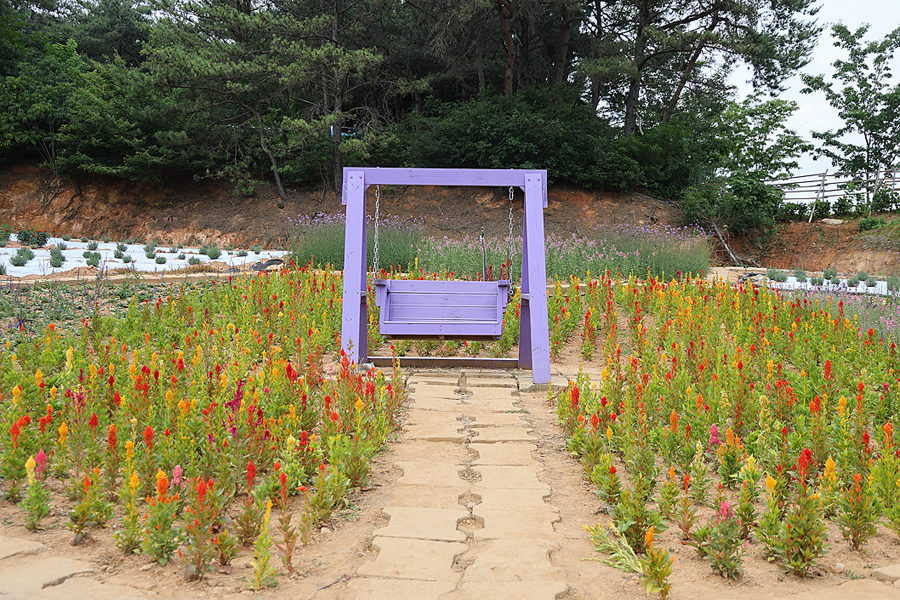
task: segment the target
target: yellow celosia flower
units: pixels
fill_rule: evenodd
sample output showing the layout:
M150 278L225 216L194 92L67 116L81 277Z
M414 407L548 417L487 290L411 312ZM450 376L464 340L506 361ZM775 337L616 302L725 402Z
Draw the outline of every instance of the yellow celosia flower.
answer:
M134 452L134 442L131 440L125 442L126 456L129 462L133 460Z
M59 437L59 441L60 445L65 445L69 429L68 429L67 425L64 421L58 429Z
M766 479L766 487L768 491L770 494L774 493L775 485L776 485L776 481L767 472Z
M134 494L135 493L140 484L138 474L133 470L129 479L129 486Z
M39 387L43 379L42 373L40 369L37 369L34 374L35 384Z
M296 440L293 436L289 434L288 438L284 441L286 441L286 446L289 452L293 452L294 449L296 444Z
M271 498L267 498L266 506L265 523L266 528L269 524L271 509L273 505Z
M606 431L606 435L608 439L608 441L612 442L613 432L610 425L609 427L609 424Z
M25 465L26 472L29 485L33 484L35 480L34 472L35 472L36 463L34 457L30 456L26 462Z
M355 406L357 410L358 411L362 411L364 406L362 401L360 400L362 399L357 399Z

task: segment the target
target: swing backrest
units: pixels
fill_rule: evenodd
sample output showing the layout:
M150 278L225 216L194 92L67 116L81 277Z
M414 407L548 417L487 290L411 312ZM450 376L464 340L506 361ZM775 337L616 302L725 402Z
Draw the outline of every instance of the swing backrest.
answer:
M380 309L380 319L379 330L382 335L397 339L445 339L490 340L500 338L503 326L503 315L508 301L509 281L495 281L376 280L376 304Z

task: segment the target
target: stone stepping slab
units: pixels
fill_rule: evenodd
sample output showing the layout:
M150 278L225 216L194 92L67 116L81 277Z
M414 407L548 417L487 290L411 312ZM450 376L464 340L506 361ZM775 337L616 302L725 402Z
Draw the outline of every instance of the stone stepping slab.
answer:
M469 486L459 479L459 485L455 487L451 486L407 485L399 484L392 486L391 495L388 502L392 506L399 507L428 508L454 510L461 507L459 501L460 497L466 494Z
M527 423L523 419L525 413L515 412L487 412L482 409L477 409L473 410L463 407L462 413L469 421L467 425L473 428L496 427L500 426L505 427L526 427Z
M528 433L533 430L521 426L489 427L472 428L472 437L471 442L474 444L485 444L501 442L533 442L534 438Z
M544 499L550 494L549 489L514 490L508 489L489 489L476 487L472 490L480 499L477 509L491 511L507 511L518 512L522 511L539 512L544 510L558 513L558 509L546 503Z
M46 545L33 541L19 538L4 536L0 536L0 561L12 556L34 554L46 549Z
M517 466L535 465L537 464L531 454L536 450L536 445L525 443L496 443L492 444L480 444L476 447L479 457L474 461L473 465L477 466L484 465L498 465Z
M462 584L473 582L530 581L564 580L563 571L553 566L550 559L550 553L560 548L558 544L541 540L530 540L525 543L518 540L493 540L479 543L462 557L463 562L472 561L465 571Z
M95 571L90 563L62 557L54 557L38 555L27 555L4 560L0 565L0 597L6 598L10 596L21 595L25 597L32 596L44 588L61 584L70 577Z
M464 430L465 426L452 415L446 413L412 409L410 413L410 423L404 428L404 438L411 440L436 441L438 442L447 441L459 443L465 443L467 436Z
M554 540L562 537L553 530L552 521L559 521L559 515L551 510L520 512L486 510L477 505L473 509L473 515L483 518L484 526L474 532L474 540L488 540L492 539L507 540Z
M549 491L549 486L539 481L536 474L542 468L536 464L524 466L482 465L473 468L481 475L481 479L476 486L481 489L492 489L500 488L516 490L536 489Z
M385 579L369 577L352 579L346 586L356 592L355 600L420 600L436 598L453 591L457 585L453 582L423 581L396 579Z
M376 537L372 542L373 546L379 549L379 553L375 561L362 565L357 571L359 575L387 578L450 582L457 583L463 574L452 570L455 557L468 550L468 546L462 543L385 537Z
M429 462L439 463L462 464L470 460L472 455L465 445L452 442L432 442L421 440L412 440L397 444L392 444L390 456L394 461L421 461L426 457Z
M459 476L459 471L462 470L461 466L452 464L419 460L395 461L394 466L403 470L403 474L396 482L401 485L420 485L440 487L451 486L458 484L465 485Z
M467 376L465 384L467 388L506 388L517 389L519 385L514 377L489 377Z
M518 582L504 581L502 582L475 582L465 583L452 593L442 597L441 600L556 600L564 596L568 591L567 583L560 581L530 581Z
M463 542L467 539L463 532L457 530L458 523L470 516L469 512L461 507L457 510L437 508L399 507L385 507L382 511L390 516L390 522L386 527L376 530L373 535L383 537L410 538L429 540Z

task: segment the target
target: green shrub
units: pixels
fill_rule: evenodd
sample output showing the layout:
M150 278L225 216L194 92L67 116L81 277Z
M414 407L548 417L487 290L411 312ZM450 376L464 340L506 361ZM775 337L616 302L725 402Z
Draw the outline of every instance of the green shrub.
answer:
M885 219L877 217L869 217L860 220L858 227L860 232L862 232L874 229L879 228L887 224L887 222Z
M859 286L860 281L857 276L852 276L847 282L848 287L853 288L855 288Z
M824 281L823 277L815 276L811 278L810 279L811 284L815 286L819 286L823 285Z
M127 264L131 262L133 260L132 259L131 255L127 254L122 255L122 259L123 263Z
M866 280L866 283L867 287L872 288L877 286L878 282L879 281L874 278L870 278Z
M62 238L65 241L69 241L71 240L71 236L67 235L63 235Z
M188 264L193 266L194 265L198 265L201 263L201 259L193 256L188 259Z
M627 140L617 139L615 131L595 115L585 103L579 101L577 91L533 86L519 91L512 95L485 95L463 104L430 101L421 115L413 113L407 121L395 128L373 152L372 160L384 166L547 169L550 181L568 181L583 186L600 185L621 189L649 185L637 156L662 163L646 166L672 177L674 170L666 165L681 160L682 153L674 149L681 139L669 144L675 136L664 133L650 140L651 130L644 136L632 136Z
M60 268L65 261L65 257L61 254L51 254L49 261L51 266L55 268Z
M4 264L0 263L0 276L4 276L7 274L6 267Z
M123 252L117 249L116 249L113 254L115 259L122 259L124 254Z
M713 223L720 227L727 225L734 234L749 231L767 231L774 227L776 219L780 213L784 194L782 190L769 186L761 179L733 176L723 186L692 186L685 191L681 205L686 223L698 223L703 226Z
M787 279L787 275L785 272L772 268L768 269L766 274L767 278L773 281L781 283L785 282Z
M11 265L18 267L24 266L28 262L26 258L17 254L10 257L9 261Z
M127 251L128 247L125 243L117 243L116 248L116 250L123 253Z
M146 258L153 260L157 257L157 255L155 251L149 251L145 253Z
M81 242L86 243L89 241L89 238L85 236L83 236L80 238Z
M107 235L106 235L102 237L104 243L110 243L111 239L111 237Z
M180 260L184 261L186 259L186 255L183 253L182 253L177 256L178 261L179 260Z
M22 229L17 232L17 239L20 244L35 247L43 247L47 242L50 236L47 232L39 231L32 229Z
M869 277L867 273L861 271L856 274L856 278L860 281L866 281Z
M92 253L88 250L87 250L82 253L83 258L88 259L91 255Z
M895 292L900 290L900 278L896 275L892 275L887 278L886 282L887 290L891 292Z
M164 264L167 262L167 258L163 255L156 255L155 260L156 264Z
M56 246L56 250L61 251L59 252L66 250L68 247L66 243L64 242L59 242Z
M87 265L90 266L98 267L100 262L101 255L97 252L91 252L87 259Z
M19 247L17 251L16 255L25 258L26 262L34 258L35 256L34 252L30 248L26 247Z
M96 251L98 247L98 242L96 241L90 241L92 242L88 243L87 248L90 251Z
M214 242L208 244L204 244L200 249L200 253L206 255L212 260L219 258L221 254L221 251Z
M248 256L248 252L245 250L241 250L237 252L237 256L240 257L246 257Z
M794 274L795 278L799 283L803 283L807 281L807 278L805 270L797 268L799 269L795 269Z
M824 279L829 281L833 280L837 277L837 273L836 269L832 268L825 268L823 272Z
M251 246L251 251L258 255L261 253L261 246L257 244L258 245L255 245Z

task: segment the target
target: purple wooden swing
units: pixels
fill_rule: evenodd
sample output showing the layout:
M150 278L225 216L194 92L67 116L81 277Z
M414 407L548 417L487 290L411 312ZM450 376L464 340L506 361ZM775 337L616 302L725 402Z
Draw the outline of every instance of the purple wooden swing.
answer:
M519 170L344 168L342 203L347 206L344 265L344 280L341 345L353 362L371 362L380 366L390 365L391 357L369 357L367 346L367 292L365 190L370 185L434 185L519 187L525 191L519 349L518 359L480 359L456 357L445 358L429 357L400 359L402 366L462 366L531 368L534 384L548 384L550 380L549 336L542 208L547 208L546 171ZM376 280L376 303L380 308L379 332L386 336L404 339L496 339L502 333L502 319L508 296L509 282L394 280ZM537 292L532 296L529 289L532 282Z

